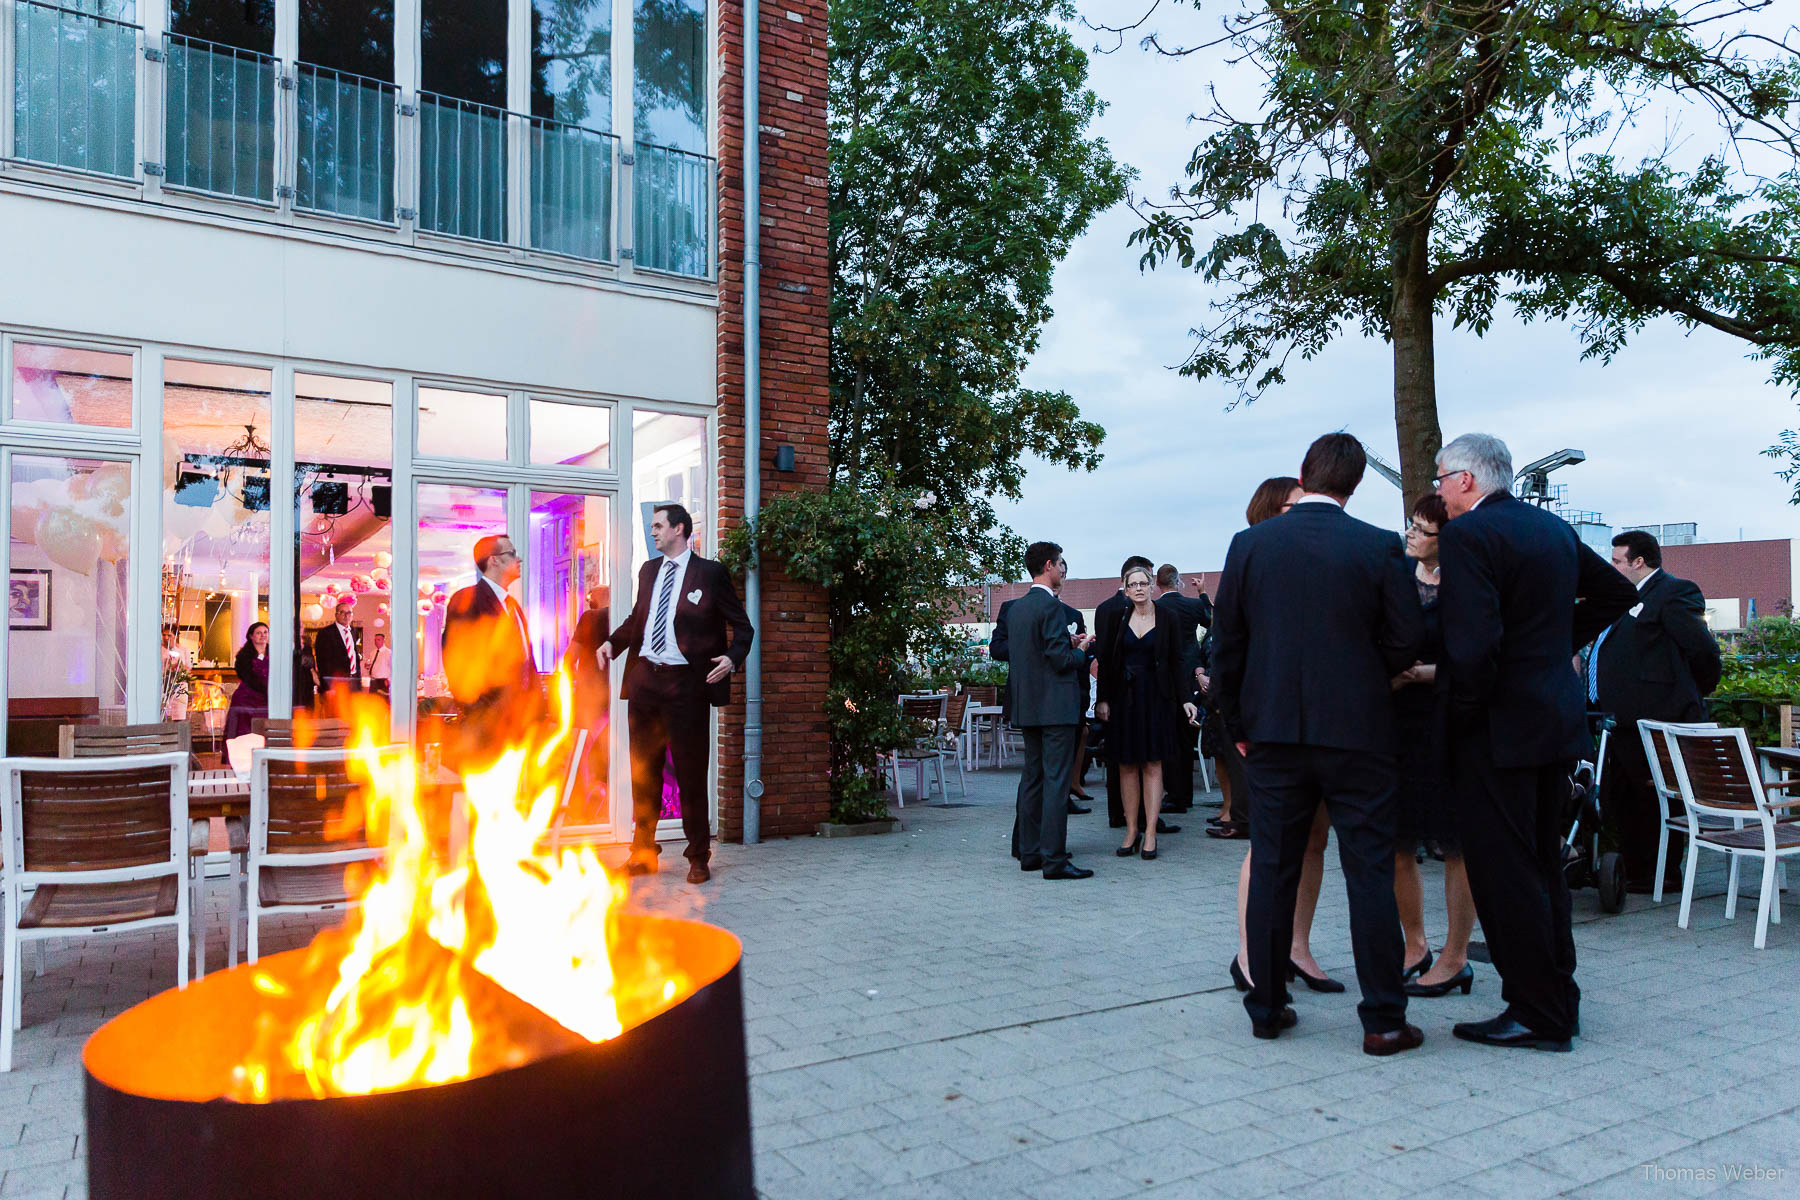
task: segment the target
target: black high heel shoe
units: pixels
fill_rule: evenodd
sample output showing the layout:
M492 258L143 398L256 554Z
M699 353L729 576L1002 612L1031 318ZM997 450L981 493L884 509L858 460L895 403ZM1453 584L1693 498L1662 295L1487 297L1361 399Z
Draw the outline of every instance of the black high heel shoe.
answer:
M1434 960L1433 952L1428 948L1421 960L1405 969L1403 976L1403 983L1408 982L1420 976L1432 967Z
M1465 963L1462 969L1455 975L1439 983L1428 985L1422 984L1415 979L1405 982L1404 989L1409 997L1438 998L1448 995L1451 991L1459 989L1465 995L1470 994L1474 980L1474 975L1470 964Z
M1145 847L1141 850L1140 855L1142 859L1147 861L1156 859L1158 853L1158 849Z
M1322 976L1313 976L1301 969L1290 959L1288 963L1289 980L1297 979L1303 982L1309 990L1322 993L1341 993L1345 991L1345 985L1337 980Z
M1247 992L1251 990L1250 982L1241 970L1235 954L1230 964L1230 977L1238 992Z
M1127 844L1115 850L1115 855L1119 857L1130 857L1137 853L1142 839L1141 832Z

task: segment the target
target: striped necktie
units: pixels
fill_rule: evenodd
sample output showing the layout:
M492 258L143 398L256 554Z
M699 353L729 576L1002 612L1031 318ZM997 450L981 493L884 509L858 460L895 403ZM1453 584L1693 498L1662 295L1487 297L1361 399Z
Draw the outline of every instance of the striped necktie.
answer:
M673 598L677 564L673 558L665 562L659 589L650 645L654 654L665 654L667 649L666 625Z

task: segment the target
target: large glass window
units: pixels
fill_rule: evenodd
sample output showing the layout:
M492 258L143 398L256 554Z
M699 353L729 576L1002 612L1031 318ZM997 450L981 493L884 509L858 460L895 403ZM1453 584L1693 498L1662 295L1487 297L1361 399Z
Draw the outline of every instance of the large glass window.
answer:
M530 234L533 247L593 259L612 258L612 204L615 140L606 134L612 129L612 6L610 0L532 0L530 185Z
M299 7L299 63L296 69L296 207L385 222L394 217L394 154L397 115L394 84L394 0L352 4L339 0L301 0Z
M507 455L507 397L503 394L489 394L421 386L418 390L418 452L421 456L484 459L504 459Z
M473 547L482 536L507 535L506 490L421 482L417 488L417 580L419 702L421 715L453 709L442 653L447 605L456 591L474 584L479 577L473 563Z
M274 54L274 0L172 0L166 64L166 178L169 185L273 203L277 69Z
M429 231L493 241L506 240L505 133L507 21L507 0L424 0L422 7L422 87L420 110L420 225Z
M529 533L524 555L525 594L533 651L539 670L547 674L566 669L570 677L574 728L589 731L568 820L579 826L601 826L610 820L608 800L610 681L596 657L600 641L611 632L613 599L608 564L609 507L606 497L533 491L530 495Z
M634 103L637 140L633 189L636 262L643 267L702 277L710 270L713 166L708 151L706 20L705 0L635 0Z
M17 0L13 11L15 154L19 158L120 177L133 177L137 171L135 130L138 26L133 0L64 0L57 4Z
M233 664L253 622L267 621L270 548L270 370L259 368L168 359L164 363L162 620L192 657L194 681L189 713L197 735L215 739L223 732L229 702L240 683Z
M694 521L693 550L711 557L710 532L704 523L709 497L706 484L704 443L706 422L704 418L637 410L633 420L632 487L638 515L630 552L633 571L655 553L649 530L656 504L675 502L687 508Z
M7 754L57 757L60 725L124 724L128 665L128 586L133 489L130 463L16 454L12 457L7 704ZM185 686L185 680L170 677L169 689Z
M11 416L14 420L108 428L130 428L133 421L133 356L125 353L15 342L12 348Z
M531 464L560 465L605 469L610 465L610 450L612 411L610 407L533 399L529 402Z

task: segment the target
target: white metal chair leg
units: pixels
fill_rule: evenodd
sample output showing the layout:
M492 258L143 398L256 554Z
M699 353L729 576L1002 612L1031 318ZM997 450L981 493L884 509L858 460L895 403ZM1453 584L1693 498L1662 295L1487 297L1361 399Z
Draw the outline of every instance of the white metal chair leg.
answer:
M14 1031L20 1007L20 993L21 985L17 939L9 911L4 938L6 967L3 985L3 998L0 1003L4 1010L0 1014L0 1071L11 1072ZM13 908L9 901L7 908Z
M1774 881L1776 860L1772 854L1764 856L1761 893L1759 899L1757 928L1753 948L1764 949L1766 945L1767 931L1770 922L1771 904L1774 892Z
M246 879L242 855L230 855L231 870L228 912L229 929L227 967L236 966L239 960L240 945L239 926L243 912L247 910L247 898L244 894Z
M1740 876L1740 856L1732 852L1729 856L1730 861L1728 891L1726 896L1725 915L1726 920L1735 919L1735 912L1737 904Z
M192 929L191 940L194 951L194 979L204 979L206 964L205 906L204 902L205 882L204 860L190 857L189 910L186 926Z
M1677 927L1685 930L1689 927L1693 887L1697 864L1698 848L1697 842L1690 837L1686 853L1683 886Z
M1670 831L1665 823L1661 828L1657 855L1653 878L1653 888L1652 897L1653 903L1662 903L1664 888L1663 882L1670 837Z
M44 973L44 960L43 941L35 939L31 941L32 973L33 978L41 977Z

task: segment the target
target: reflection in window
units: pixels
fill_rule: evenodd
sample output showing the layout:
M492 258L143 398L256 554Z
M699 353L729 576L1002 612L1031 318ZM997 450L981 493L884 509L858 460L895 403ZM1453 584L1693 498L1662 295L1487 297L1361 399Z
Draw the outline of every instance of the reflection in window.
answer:
M506 535L506 490L423 483L417 489L418 621L417 625L420 714L452 707L442 659L444 620L449 599L456 591L477 581L472 552L475 542L486 535Z
M638 508L631 548L632 572L656 553L649 532L655 505L667 502L679 503L688 509L695 523L692 544L694 551L711 557L709 532L705 525L709 499L706 487L704 445L706 421L702 418L637 410L633 419L632 462L633 494Z
M496 242L506 239L506 152L504 107L506 103L507 0L424 0L422 11L422 87L429 94L421 98L419 139L421 183L419 222L422 228L435 232Z
M532 7L532 48L531 115L577 125L604 132L611 132L612 61L611 46L612 5L609 0L534 0Z
M611 680L600 670L596 655L601 640L611 631L613 597L608 573L609 509L606 497L532 491L524 571L527 611L535 658L540 672L569 671L575 730L588 730L589 738L565 823L577 832L600 833L610 818L607 801ZM620 597L620 604L630 605L630 597Z
M14 156L109 175L130 177L136 174L137 40L135 5L129 0L65 0L60 4L20 0L13 7Z
M383 222L393 220L395 116L393 0L351 5L337 0L301 0L299 16L299 64L296 69L297 163L297 207Z
M423 456L487 459L504 459L507 453L506 396L498 394L476 393L422 386L418 390L418 453Z
M171 359L165 361L162 581L163 624L178 626L195 659L190 718L197 734L216 746L229 698L238 685L232 664L253 622L267 620L270 538L269 370Z
M170 31L176 34L266 55L273 54L275 19L275 0L171 0L169 11Z
M133 471L128 463L17 454L12 459L6 754L57 757L59 726L124 722L128 656L128 589ZM170 678L170 689L185 687L185 679Z
M131 354L15 342L12 354L11 417L16 420L110 428L131 428L133 415L133 362Z
M175 0L170 11L170 33L165 64L167 161L165 178L171 186L274 202L276 68L273 58L274 0Z
M531 463L535 465L561 465L603 469L610 465L610 440L612 409L605 407L531 399L529 409L531 448Z
M707 153L707 59L705 42L706 14L705 0L636 0L633 49L635 77L634 101L638 141L701 154Z

